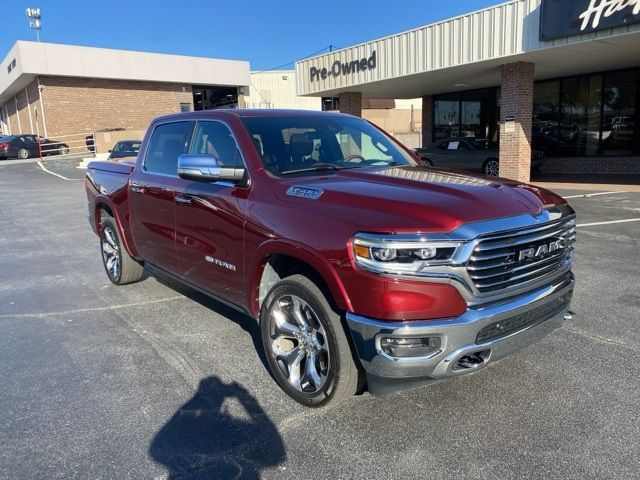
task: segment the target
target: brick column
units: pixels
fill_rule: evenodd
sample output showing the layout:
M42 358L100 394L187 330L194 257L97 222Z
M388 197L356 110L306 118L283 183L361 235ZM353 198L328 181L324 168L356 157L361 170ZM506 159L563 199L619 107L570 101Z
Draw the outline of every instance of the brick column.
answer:
M530 182L533 100L534 74L534 63L516 62L508 64L502 66L500 137L500 176L524 182ZM512 118L515 122L504 123L507 116Z
M362 94L359 92L345 92L339 94L339 100L340 112L360 117L362 116Z
M244 90L242 87L238 87L237 90L237 100L238 108L242 109L247 107L246 106L246 100L244 94Z
M425 148L429 147L433 141L433 96L422 96L422 147Z

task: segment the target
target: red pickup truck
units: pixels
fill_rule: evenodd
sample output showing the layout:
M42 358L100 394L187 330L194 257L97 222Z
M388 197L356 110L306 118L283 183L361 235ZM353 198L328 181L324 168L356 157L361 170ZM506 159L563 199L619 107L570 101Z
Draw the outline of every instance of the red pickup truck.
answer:
M259 320L263 345L274 378L288 395L307 406L321 406L348 398L366 385L372 394L383 394L474 371L542 337L567 319L575 281L571 271L575 233L575 213L562 198L544 189L503 179L464 174L421 166L416 156L390 136L363 119L335 113L265 110L221 110L164 116L153 121L143 141L136 163L94 162L89 165L86 180L90 224L98 236L107 277L117 286L141 280L144 267L156 274L168 275Z

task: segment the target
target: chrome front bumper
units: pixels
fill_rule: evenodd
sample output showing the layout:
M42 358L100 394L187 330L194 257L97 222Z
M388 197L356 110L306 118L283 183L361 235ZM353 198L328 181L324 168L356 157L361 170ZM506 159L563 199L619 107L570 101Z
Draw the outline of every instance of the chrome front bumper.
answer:
M382 395L478 370L490 363L537 341L561 325L568 311L574 286L574 275L570 273L552 284L506 302L489 306L471 307L462 315L456 319L401 322L390 322L368 319L349 312L346 317L359 358L366 372L370 393ZM405 338L426 337L438 337L441 345L431 355L420 357L394 357L382 350L381 340L386 337ZM486 333L488 328L492 334L487 339L479 338L479 333ZM471 356L479 360L469 367L467 359Z

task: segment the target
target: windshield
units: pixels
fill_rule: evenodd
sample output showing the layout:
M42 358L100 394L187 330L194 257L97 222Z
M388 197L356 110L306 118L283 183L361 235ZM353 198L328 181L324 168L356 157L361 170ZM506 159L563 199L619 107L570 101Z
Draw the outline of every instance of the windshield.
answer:
M113 150L115 152L131 152L138 153L140 148L140 142L121 142L117 143Z
M244 117L243 122L266 169L275 175L281 176L304 173L376 166L401 165L416 165L414 159L383 133L362 119L327 114L314 116L260 117Z

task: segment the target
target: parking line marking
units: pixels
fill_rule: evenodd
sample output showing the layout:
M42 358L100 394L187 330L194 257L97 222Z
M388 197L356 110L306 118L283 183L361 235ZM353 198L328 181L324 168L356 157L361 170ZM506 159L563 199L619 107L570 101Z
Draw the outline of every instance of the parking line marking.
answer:
M632 218L634 219L614 220L612 221L598 222L583 224L577 224L577 227L585 227L603 225L614 224L625 223L636 222L640 221L640 218Z
M151 304L174 301L187 298L185 296L179 295L165 298L133 303L116 305L111 305L103 307L98 307L79 309L75 309L55 312L33 313L0 314L0 318L41 318L51 316L67 315L79 313L83 313L101 311L116 310L125 308L142 306Z
M44 166L42 162L38 161L37 163L43 171L67 181L71 181L74 179L70 179L49 170L45 167Z
M577 195L567 196L563 197L564 199L585 198L589 198L589 197L605 195L618 194L629 193L626 191L613 191L609 192L605 192L589 193Z

